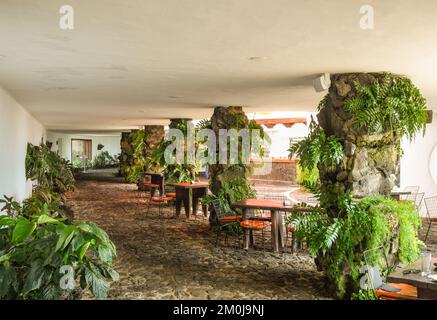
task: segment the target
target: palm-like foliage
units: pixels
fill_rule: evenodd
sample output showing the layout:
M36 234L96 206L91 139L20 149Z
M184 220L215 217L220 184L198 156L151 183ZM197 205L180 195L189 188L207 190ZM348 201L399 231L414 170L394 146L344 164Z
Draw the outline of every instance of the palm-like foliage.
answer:
M345 101L345 110L353 114L356 127L360 129L363 128L367 129L371 134L382 133L390 131L397 131L403 136L407 136L410 140L414 138L415 134L420 131L424 132L428 116L426 110L426 99L420 94L419 90L408 78L386 74L381 81L376 80L369 86L363 85L357 80L354 84L357 94Z

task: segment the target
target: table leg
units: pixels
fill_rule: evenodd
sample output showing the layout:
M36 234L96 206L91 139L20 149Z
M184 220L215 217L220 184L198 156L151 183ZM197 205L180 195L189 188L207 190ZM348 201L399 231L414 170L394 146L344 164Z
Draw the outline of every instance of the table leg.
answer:
M176 194L175 205L176 212L176 216L180 216L181 209L183 200L184 200L184 190L179 188L176 188L175 190Z
M201 201L203 197L207 194L207 188L197 188L192 190L192 201L193 213L196 214L197 214L198 206L199 201ZM207 216L207 209L208 209L206 205L202 204L202 209L205 216Z
M433 290L428 288L422 288L418 287L417 289L418 297L419 299L423 299L436 300L437 298L437 290Z
M151 187L150 191L151 195L151 198L154 197L156 190L156 188L155 187Z
M190 218L191 208L191 203L190 190L188 189L184 189L183 195L183 199L184 207L187 219L188 218Z
M249 246L250 234L250 230L248 229L244 229L244 248L246 250L248 250ZM248 209L244 208L242 210L242 219L245 220L247 219L247 213Z
M272 247L274 252L278 252L279 250L279 245L278 241L279 235L279 230L278 228L279 224L278 217L279 215L277 211L273 210L271 210L271 220L272 224L271 225L272 243Z
M283 236L284 238L284 229L283 216L281 212L277 212L278 220L278 244L280 249L282 250L284 246L284 241Z

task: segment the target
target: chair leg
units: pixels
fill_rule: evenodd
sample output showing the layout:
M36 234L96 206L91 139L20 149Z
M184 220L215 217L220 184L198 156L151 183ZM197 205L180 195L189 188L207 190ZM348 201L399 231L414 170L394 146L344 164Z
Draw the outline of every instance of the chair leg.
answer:
M426 242L429 234L432 223L432 220L430 220L429 224L425 238L424 242Z
M147 206L146 214L146 218L149 214L150 206L150 200Z
M216 233L216 240L215 245L217 248L218 244L219 238L221 232L221 228L219 226Z
M262 250L265 251L266 250L265 247L265 241L264 234L264 230L261 230L262 240Z
M297 240L294 233L292 233L291 236L291 253L294 253L297 249Z

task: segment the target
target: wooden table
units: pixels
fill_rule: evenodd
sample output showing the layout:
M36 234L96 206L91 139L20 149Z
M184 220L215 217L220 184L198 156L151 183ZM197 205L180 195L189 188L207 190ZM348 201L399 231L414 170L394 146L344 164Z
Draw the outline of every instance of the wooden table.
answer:
M283 228L283 220L282 216L281 211L286 211L291 212L293 208L292 206L284 206L281 200L248 199L247 199L246 200L242 200L232 204L232 208L237 209L241 209L243 213L243 219L247 219L247 214L249 209L268 210L271 212L271 219L272 247L274 252L278 252L280 248L284 247L283 236L284 231ZM244 248L248 250L249 244L249 230L245 230L244 237Z
M410 274L404 275L402 272L407 269L416 269L421 270L421 258L412 264L408 266L401 268L396 268L396 270L387 277L387 282L396 283L403 283L412 285L418 288L418 299L437 299L437 282L434 282L426 276L422 276L421 272L417 274ZM437 258L433 258L433 263L437 263ZM434 270L432 274L437 274L436 270Z
M163 173L159 173L147 172L143 174L146 176L150 176L151 178L150 182L153 184L159 185L158 189L159 191L160 196L163 196L165 191L165 182L164 175ZM153 195L155 192L156 187L151 187L151 194Z
M409 191L392 191L390 194L391 197L396 200L400 200L400 197L403 195L410 195L413 193Z
M176 209L176 215L179 216L180 214L182 204L183 204L187 218L189 218L192 211L195 215L197 213L198 205L199 200L203 198L203 196L207 195L209 184L207 183L188 183L176 183L168 184L175 187L176 197L175 203ZM202 209L205 216L208 214L208 209L206 205L202 204Z

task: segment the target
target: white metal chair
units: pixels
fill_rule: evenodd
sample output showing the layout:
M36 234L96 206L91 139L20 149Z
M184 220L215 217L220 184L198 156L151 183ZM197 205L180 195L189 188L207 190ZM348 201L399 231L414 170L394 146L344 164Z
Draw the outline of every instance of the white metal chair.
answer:
M433 222L437 222L437 197L429 197L431 198L426 198L424 199L426 208L427 210L428 227L425 238L425 242L426 242L431 228Z

